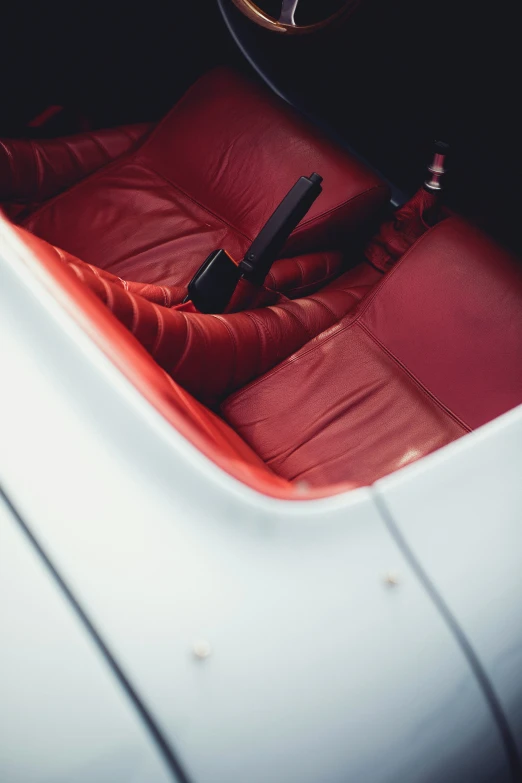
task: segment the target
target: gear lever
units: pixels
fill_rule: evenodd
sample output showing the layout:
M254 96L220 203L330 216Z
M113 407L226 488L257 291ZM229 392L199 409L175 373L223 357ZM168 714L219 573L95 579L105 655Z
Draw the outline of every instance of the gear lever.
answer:
M428 193L433 194L433 204L427 207L422 215L422 217L427 224L431 226L435 224L439 218L441 202L442 182L443 178L446 173L445 163L446 157L449 151L449 145L443 142L435 141L434 156L432 161L428 168L429 176L424 184L424 188Z
M432 161L428 168L431 176L424 182L424 187L431 192L440 192L442 188L441 180L446 172L445 165L445 160L449 150L449 144L440 141L436 141L434 149L434 156Z
M378 234L370 241L365 250L366 258L376 267L382 271L389 270L417 239L441 219L441 206L442 180L446 171L445 162L449 147L445 142L436 141L434 148L434 156L428 168L429 175L424 184L411 198L394 213L393 218L382 225Z

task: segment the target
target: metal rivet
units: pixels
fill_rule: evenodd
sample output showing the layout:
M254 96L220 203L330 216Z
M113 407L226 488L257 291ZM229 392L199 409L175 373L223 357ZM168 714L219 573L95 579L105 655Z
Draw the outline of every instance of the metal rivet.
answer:
M384 579L385 584L390 587L395 587L399 585L400 581L399 576L396 572L390 571L385 574Z
M194 656L200 660L206 659L212 654L212 649L210 643L205 639L197 639L193 644L192 649Z

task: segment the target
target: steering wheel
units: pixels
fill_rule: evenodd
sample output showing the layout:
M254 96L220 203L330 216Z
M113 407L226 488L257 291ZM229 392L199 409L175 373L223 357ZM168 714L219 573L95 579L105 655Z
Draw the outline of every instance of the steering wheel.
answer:
M282 0L281 12L278 20L270 16L262 10L251 0L232 0L235 6L252 21L261 26L274 32L294 35L312 33L324 28L346 17L356 9L362 0L347 0L339 10L322 21L306 25L298 25L295 21L295 14L300 0Z

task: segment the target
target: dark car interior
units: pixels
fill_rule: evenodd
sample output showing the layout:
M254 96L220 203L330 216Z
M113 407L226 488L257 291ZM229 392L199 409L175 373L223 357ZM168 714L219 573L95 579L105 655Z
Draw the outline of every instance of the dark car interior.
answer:
M52 277L68 290L77 310L87 309L103 334L103 348L163 414L230 473L263 491L291 497L366 485L450 443L522 403L522 243L519 230L522 118L518 108L520 9L504 0L489 10L470 3L363 0L207 0L203 4L153 0L145 7L104 5L103 24L91 5L65 9L51 4L12 5L3 18L7 35L2 51L4 80L0 121L0 201L8 230L15 231Z
M499 0L493 8L466 0L433 2L367 0L342 24L313 35L285 39L248 22L229 0L221 2L243 46L281 92L369 161L406 196L416 191L435 137L451 143L452 155L446 190L447 204L520 253L522 249L519 227L522 184L522 119L518 104L522 58L519 43L522 8L509 0ZM245 73L253 70L234 42L214 0L194 3L171 0L152 0L146 7L112 4L103 7L103 24L91 5L77 5L66 14L62 3L12 4L3 9L4 36L0 54L3 75L0 136L66 135L84 128L85 117L93 129L160 119L193 82L213 66L227 64ZM307 22L340 6L339 0L300 0L299 12ZM28 123L51 105L67 109L42 128L28 128ZM276 13L281 0L260 0L259 5Z

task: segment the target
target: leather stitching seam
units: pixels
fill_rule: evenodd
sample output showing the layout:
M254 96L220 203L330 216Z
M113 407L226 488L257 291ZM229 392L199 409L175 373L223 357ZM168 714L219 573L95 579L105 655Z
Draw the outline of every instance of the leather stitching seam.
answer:
M444 224L447 222L446 220L441 223L439 223L429 229L425 234L421 235L411 247L404 254L391 270L386 273L380 282L376 286L374 291L370 293L363 304L356 317L360 318L367 310L374 300L378 293L382 290L397 271L401 267L408 257L417 247L421 242L431 235Z
M205 211L227 227L247 240L247 241L252 242L251 238L242 232L233 225L218 214L204 205L178 185L171 179L162 173L159 172L149 164L148 166L142 161L136 160L134 164L149 172L157 176L183 195L189 200Z
M467 432L472 432L471 428L466 424L454 413L435 395L425 386L415 374L408 369L406 365L402 363L400 359L385 346L381 342L363 323L357 323L357 325L405 374L413 381L420 391L439 407L445 413Z

